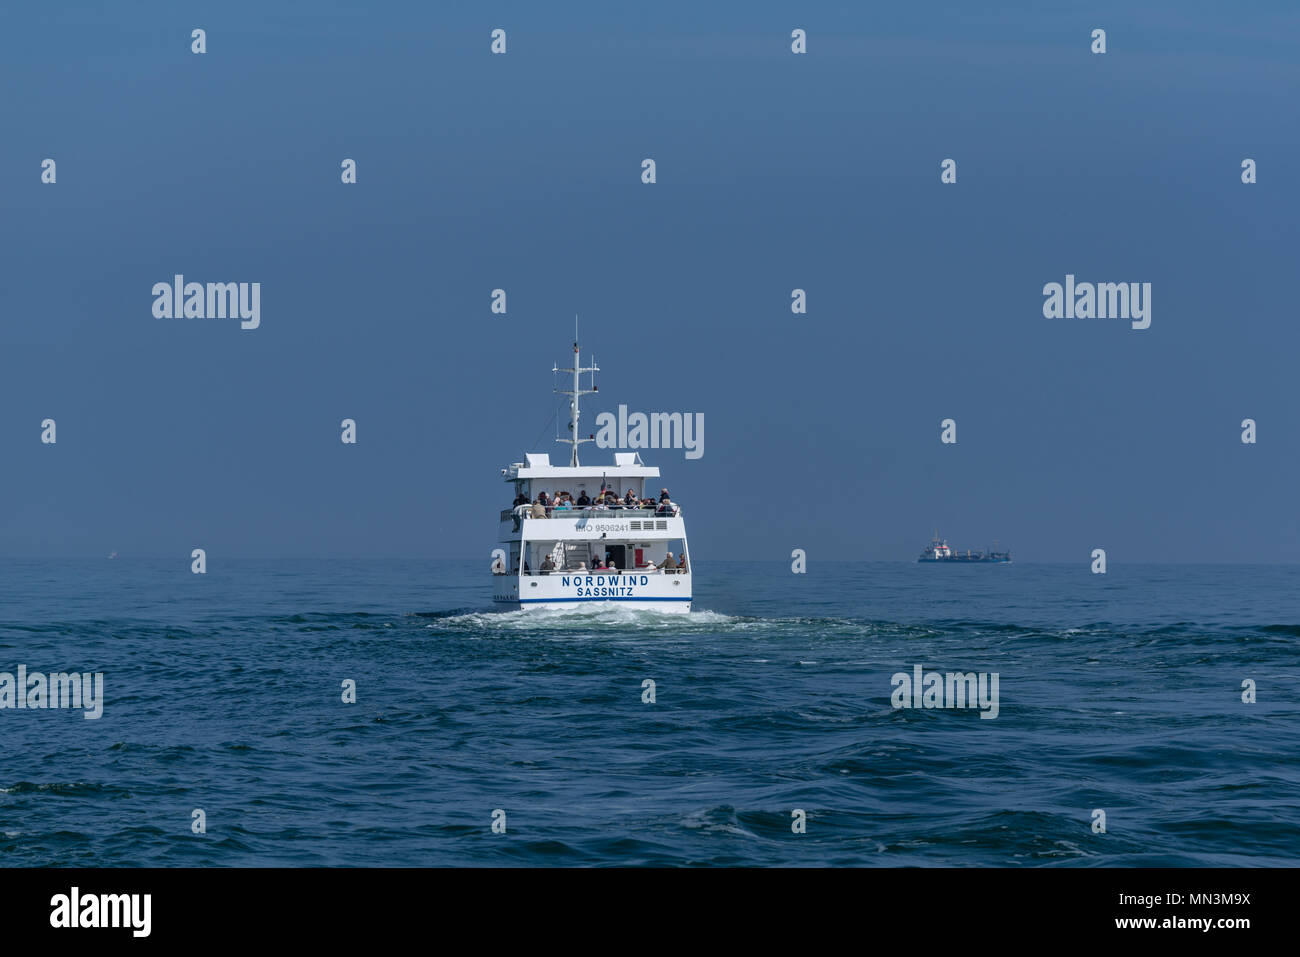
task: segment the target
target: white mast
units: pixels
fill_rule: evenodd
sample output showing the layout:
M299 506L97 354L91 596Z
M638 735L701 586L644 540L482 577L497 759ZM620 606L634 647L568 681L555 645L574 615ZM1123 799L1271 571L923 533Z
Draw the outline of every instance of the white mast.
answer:
M578 318L575 313L575 340L573 345L574 363L573 368L553 368L553 373L564 372L573 374L573 391L556 389L554 393L570 397L571 420L569 424L570 438L557 438L557 442L571 444L571 459L570 466L579 466L578 445L594 440L590 438L582 438L578 437L579 409L579 399L581 395L592 394L597 391L594 387L594 372L600 370L593 360L591 367L581 367L578 339ZM593 372L593 389L581 390L579 382L579 375L585 372Z

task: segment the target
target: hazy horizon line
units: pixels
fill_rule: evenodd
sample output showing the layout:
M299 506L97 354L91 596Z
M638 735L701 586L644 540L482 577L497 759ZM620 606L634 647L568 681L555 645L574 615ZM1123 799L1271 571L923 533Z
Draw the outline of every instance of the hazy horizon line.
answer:
M273 555L269 556L219 555L218 561L304 561L339 562L482 562L486 568L490 566L490 557L373 556L334 556ZM1021 565L1090 566L1091 558L1068 561L1034 560L1014 560L1008 563L976 562L919 562L915 559L857 559L832 556L808 560L813 564L919 565L950 564L963 566L981 564L1003 567ZM188 566L193 559L189 554L167 555L147 554L123 556L90 555L82 554L41 556L0 554L0 561L169 561ZM1300 561L1252 562L1226 561L1215 562L1187 561L1117 560L1107 557L1108 566L1135 566L1139 565L1203 567L1233 566L1238 567L1300 567ZM789 559L706 559L692 559L694 564L747 564L776 565L789 564Z

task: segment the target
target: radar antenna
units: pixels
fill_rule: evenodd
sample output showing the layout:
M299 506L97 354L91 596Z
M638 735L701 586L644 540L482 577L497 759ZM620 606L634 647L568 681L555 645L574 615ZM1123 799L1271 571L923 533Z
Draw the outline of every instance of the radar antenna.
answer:
M579 398L584 395L596 393L594 374L599 368L592 357L590 367L581 367L578 337L578 317L575 313L575 336L573 346L573 368L562 368L555 366L552 373L572 373L572 390L554 390L556 394L570 397L570 407L569 438L557 438L557 442L571 445L571 466L575 467L579 466L578 445L595 440L592 438L580 438L578 434L579 414ZM580 389L579 374L588 372L592 373L592 388L587 390Z

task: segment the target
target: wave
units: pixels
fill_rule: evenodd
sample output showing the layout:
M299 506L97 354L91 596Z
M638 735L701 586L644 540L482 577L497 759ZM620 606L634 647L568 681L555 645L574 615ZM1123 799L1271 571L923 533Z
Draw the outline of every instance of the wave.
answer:
M630 629L665 633L701 631L716 632L736 629L766 620L733 616L706 610L693 610L687 614L663 612L651 609L633 609L612 603L596 606L559 609L523 609L507 611L456 611L449 613L434 613L421 616L437 618L437 623L426 627L459 632L538 632L558 630L623 631Z
M47 793L68 797L87 797L101 795L121 797L131 795L127 789L114 785L83 781L67 782L37 783L24 780L7 787L0 787L0 794L12 794L17 795Z
M1273 635L1273 634L1294 637L1300 637L1300 625L1276 624L1262 626L1258 629L1263 633Z

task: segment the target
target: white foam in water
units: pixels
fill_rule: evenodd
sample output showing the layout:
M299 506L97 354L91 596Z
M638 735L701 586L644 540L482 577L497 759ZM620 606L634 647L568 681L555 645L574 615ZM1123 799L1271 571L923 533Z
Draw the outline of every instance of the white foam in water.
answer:
M823 619L794 617L766 618L733 615L707 610L693 610L687 614L661 612L649 609L632 609L613 603L575 608L469 612L438 617L424 625L426 629L484 637L532 634L565 637L572 636L634 639L640 635L659 635L665 638L689 638L706 635L733 635L753 639L815 634L820 638L844 638L855 640L876 635L880 630L878 623L841 619Z
M450 616L432 627L492 631L524 631L553 630L557 628L626 629L633 626L637 631L653 630L667 631L692 630L702 627L714 629L734 627L747 620L711 611L692 611L688 614L663 613L652 610L635 610L612 604L593 608L563 609L525 609L497 612L479 612Z

